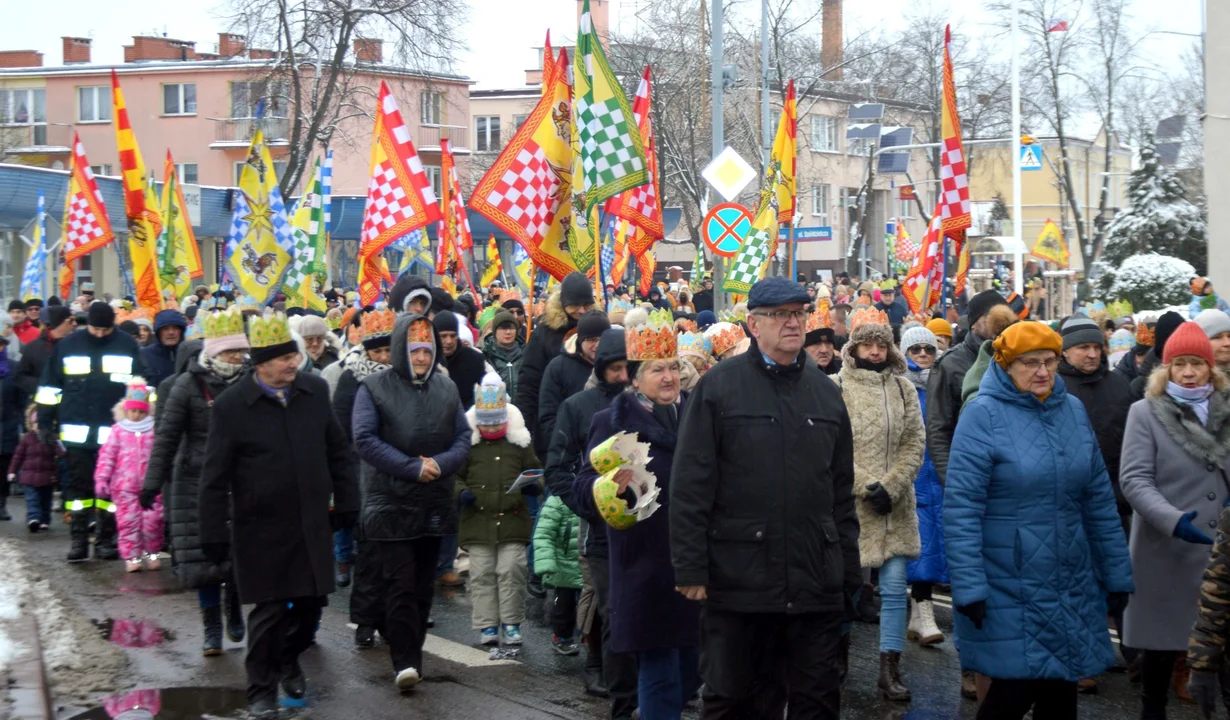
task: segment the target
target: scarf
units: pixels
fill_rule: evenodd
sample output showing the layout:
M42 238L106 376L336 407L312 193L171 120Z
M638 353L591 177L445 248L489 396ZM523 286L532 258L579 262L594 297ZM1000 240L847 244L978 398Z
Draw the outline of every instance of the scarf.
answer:
M856 368L880 373L889 368L891 360L887 359L881 362L873 362L859 357L855 354L854 358Z
M668 405L663 405L656 403L639 391L635 391L636 398L640 405L654 417L657 422L667 429L675 432L678 428L678 409L679 397L675 402Z
M924 369L917 365L914 361L908 357L906 358L907 366L907 376L913 383L917 387L925 389L927 385L931 368Z
M244 367L243 363L237 364L227 363L215 357L210 356L203 350L198 361L207 372L223 380L228 385L236 379Z
M490 431L485 430L481 427L479 427L480 436L484 439L490 441L494 441L505 437L507 430L507 423L503 423L498 430Z
M135 433L142 433L152 431L154 423L153 415L147 415L143 420L137 421L132 421L126 418L121 419L118 424L122 429Z
M349 353L342 359L343 367L351 371L357 381L361 381L370 375L380 372L391 366L372 361L360 345L358 351Z
M1209 399L1213 392L1214 388L1211 382L1197 388L1186 388L1173 382L1167 382L1166 394L1179 405L1190 408L1196 415L1202 425L1207 425L1209 414Z

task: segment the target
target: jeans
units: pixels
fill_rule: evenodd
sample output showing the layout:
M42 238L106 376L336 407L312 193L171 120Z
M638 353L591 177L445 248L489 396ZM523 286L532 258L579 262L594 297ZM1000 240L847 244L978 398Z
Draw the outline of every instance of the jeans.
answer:
M642 720L679 720L685 704L695 693L699 686L699 649L694 647L658 649L638 652L638 703Z
M907 625L908 604L906 579L908 559L901 557L893 557L886 560L880 568L879 577L881 601L880 631L879 652L903 652Z
M334 552L335 563L353 564L354 558L354 536L353 529L344 529L333 532Z
M459 546L459 540L457 533L449 535L440 536L439 555L435 572L435 578L439 578L446 574L451 573L455 571L455 564Z
M27 511L27 521L36 520L44 524L51 524L51 506L54 490L54 486L49 485L41 487L24 487L24 494Z
M198 589L198 603L200 608L205 609L221 605L221 585L203 587Z

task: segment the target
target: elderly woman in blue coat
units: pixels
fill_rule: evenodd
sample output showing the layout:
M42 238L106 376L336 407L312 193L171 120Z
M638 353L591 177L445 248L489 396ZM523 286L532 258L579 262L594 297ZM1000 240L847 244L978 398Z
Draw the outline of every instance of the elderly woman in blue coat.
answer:
M1102 672L1115 663L1106 614L1122 608L1133 589L1131 565L1107 471L1085 411L1056 374L1062 343L1058 334L1039 322L1022 322L1011 326L993 342L994 360L980 384L979 395L964 407L955 433L945 491L943 521L962 667L991 679L977 718L1020 719L1032 709L1035 717L1060 720L1077 718L1077 680Z

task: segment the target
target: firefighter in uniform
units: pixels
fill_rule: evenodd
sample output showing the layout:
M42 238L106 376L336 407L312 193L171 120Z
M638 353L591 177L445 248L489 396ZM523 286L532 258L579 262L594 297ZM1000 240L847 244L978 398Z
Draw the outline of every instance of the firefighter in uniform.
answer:
M141 370L137 343L129 334L115 331L115 311L104 302L95 302L88 307L87 328L75 331L56 344L45 366L36 396L40 433L45 444L61 442L66 450L69 478L64 499L66 510L70 512L71 548L67 557L69 562L85 561L89 555L89 526L94 510L98 510L95 559L118 559L114 507L109 498L95 498L94 473L99 448L105 441L113 422L112 407L125 396L126 382Z

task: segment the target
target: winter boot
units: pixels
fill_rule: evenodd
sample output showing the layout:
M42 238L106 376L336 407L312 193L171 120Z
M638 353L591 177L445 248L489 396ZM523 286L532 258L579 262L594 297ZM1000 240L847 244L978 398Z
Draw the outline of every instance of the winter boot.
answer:
M851 633L847 632L841 636L839 643L839 651L837 661L837 667L839 680L839 684L843 683L848 673L849 663L849 657L851 642Z
M904 702L910 701L911 697L909 689L902 684L900 674L900 666L901 652L880 652L880 660L879 675L877 685L885 698L891 701Z
M98 560L113 560L120 559L116 544L117 531L115 513L101 509L98 513L98 524L95 538L94 557Z
M288 697L296 700L300 700L304 698L306 694L306 677L297 659L295 659L288 664L283 670L281 681L281 685L282 689Z
M224 585L225 605L226 635L233 643L239 643L243 641L246 633L241 605L237 589L233 583L228 583Z
M1176 658L1174 666L1173 679L1173 685L1176 698L1181 702L1194 705L1195 701L1188 691L1188 683L1190 676L1190 669L1187 664L1186 653L1180 653Z
M3 489L0 493L0 521L9 521L12 519L10 514L7 509L7 489Z
M921 646L925 647L942 643L946 638L935 623L933 601L914 601L907 631L907 639L918 641Z
M219 604L211 607L202 609L204 636L202 650L203 655L207 657L218 656L222 654L222 635L223 631L222 620L222 609Z
M71 563L83 562L89 559L88 517L84 511L78 511L70 514L70 535L71 541L70 550L67 556L67 561Z
M352 579L352 569L350 563L340 562L336 564L335 577L335 584L339 587L345 588L350 586Z

